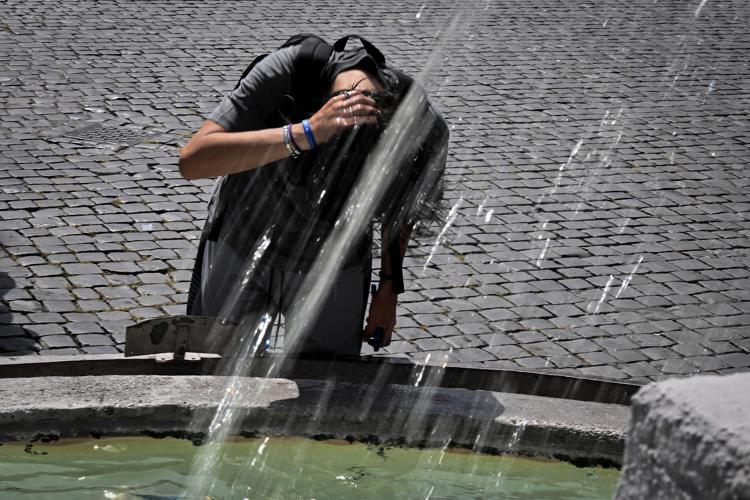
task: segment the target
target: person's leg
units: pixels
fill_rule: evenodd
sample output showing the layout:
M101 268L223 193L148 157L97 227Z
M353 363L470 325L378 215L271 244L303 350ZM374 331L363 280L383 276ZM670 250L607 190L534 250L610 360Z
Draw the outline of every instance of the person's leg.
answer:
M332 355L359 355L361 347L361 336L368 295L370 276L370 267L362 263L343 269L337 276L328 295L311 327L303 339L295 346L287 346L285 341L285 351L303 354ZM307 275L298 273L284 272L284 285L282 290L287 297L292 298ZM289 300L281 296L281 306L284 313L289 309Z

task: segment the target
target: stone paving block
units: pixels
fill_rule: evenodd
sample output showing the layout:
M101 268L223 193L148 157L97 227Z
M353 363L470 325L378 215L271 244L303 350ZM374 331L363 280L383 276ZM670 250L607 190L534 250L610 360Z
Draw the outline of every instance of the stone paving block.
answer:
M27 351L31 353L40 349L42 347L34 340L27 337L0 337L0 352L11 353L17 353Z
M573 340L557 342L557 345L572 353L576 354L580 353L600 351L601 350L601 346L587 339L577 339Z
M564 356L569 354L565 349L552 342L539 342L535 343L524 343L524 349L533 355L547 358L551 358L557 356Z
M492 332L489 326L484 323L460 323L455 326L463 333L469 335L475 335Z
M624 371L611 366L591 366L578 368L581 373L587 376L603 377L609 379L625 379L629 375Z
M26 333L23 327L19 325L0 325L0 338L5 337L11 337L22 336Z
M696 367L683 359L673 358L672 359L651 361L651 364L659 369L662 373L660 378L664 378L665 375L674 374L678 374L680 375L694 373L696 372Z
M624 336L620 336L612 338L596 338L592 341L600 346L605 350L609 352L628 349L637 349L639 346L631 340Z
M421 350L428 351L432 351L449 349L452 346L445 341L444 339L430 337L428 338L417 339L413 341L413 344L417 346Z
M98 322L80 321L82 322L70 322L65 324L65 329L70 333L74 335L102 333L103 331L101 327Z
M462 345L461 348L453 351L451 356L461 363L482 363L480 362L495 360L495 357L484 350Z
M597 351L593 352L589 352L577 353L577 356L583 360L590 365L613 365L617 363L617 358L616 358L607 352L601 351Z
M80 287L92 287L105 286L109 284L103 275L99 274L93 274L91 275L83 275L67 276L68 280L75 286Z
M61 313L72 312L77 311L76 305L74 301L62 300L48 300L43 302L43 306L47 311L55 313Z
M544 358L536 357L524 357L520 358L516 358L514 361L523 368L530 369L536 369L547 368L550 366L550 362Z
M620 350L612 350L607 352L618 360L623 363L631 363L641 361L647 361L648 357L639 349L624 349Z
M499 359L514 359L530 355L524 350L520 347L516 345L489 345L489 346L484 348L484 349Z
M745 369L750 367L750 354L746 353L735 352L731 353L720 354L715 357L725 363L732 368L740 368Z
M405 341L401 341L395 340L391 342L391 344L383 349L387 354L409 353L418 350L417 346Z
M39 339L41 337L51 335L61 335L66 333L62 325L54 323L33 323L27 325L22 329L30 336L35 339ZM3 336L2 329L0 326L0 336Z
M48 335L40 338L40 343L43 348L51 349L69 347L77 347L76 342L70 336L66 335Z
M101 346L112 345L113 341L106 335L98 334L81 334L74 336L80 345L84 347L93 346Z
M462 335L460 336L446 337L442 340L444 340L451 346L457 349L474 348L483 347L488 344L476 336ZM457 354L457 356L460 360L461 356Z

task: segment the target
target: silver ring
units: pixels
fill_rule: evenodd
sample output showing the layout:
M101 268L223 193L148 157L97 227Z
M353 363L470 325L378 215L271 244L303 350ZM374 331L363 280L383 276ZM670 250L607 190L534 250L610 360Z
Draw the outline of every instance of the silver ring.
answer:
M353 108L351 105L349 108L350 117L354 117Z
M350 95L348 91L345 90L341 93L344 95L345 99L349 99Z

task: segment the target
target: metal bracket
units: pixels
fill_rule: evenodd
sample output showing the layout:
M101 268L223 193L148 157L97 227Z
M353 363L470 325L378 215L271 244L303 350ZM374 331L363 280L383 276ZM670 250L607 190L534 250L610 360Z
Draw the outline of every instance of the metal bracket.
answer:
M156 361L161 363L172 362L197 361L201 359L200 353L221 354L228 351L240 336L236 331L237 323L219 321L214 318L181 315L147 320L128 327L126 331L125 356L156 355Z

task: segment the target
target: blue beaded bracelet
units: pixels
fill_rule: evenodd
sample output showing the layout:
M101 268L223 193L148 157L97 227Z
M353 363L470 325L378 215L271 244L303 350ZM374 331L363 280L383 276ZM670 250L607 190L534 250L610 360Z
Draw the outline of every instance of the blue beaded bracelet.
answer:
M309 121L306 119L302 121L304 131L311 149L315 149L317 146Z

